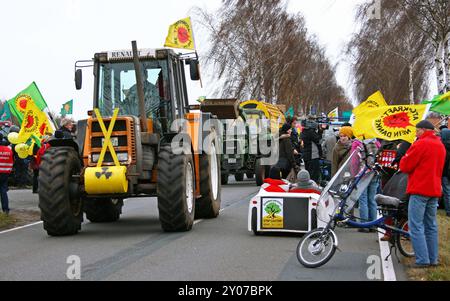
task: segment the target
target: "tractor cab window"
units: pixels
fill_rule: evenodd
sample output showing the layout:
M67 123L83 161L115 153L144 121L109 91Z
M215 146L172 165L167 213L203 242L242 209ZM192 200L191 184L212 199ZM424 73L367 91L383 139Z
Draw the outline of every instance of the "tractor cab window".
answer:
M130 115L139 117L139 104L138 93L135 70L132 62L101 64L99 76L99 93L98 106L103 116L112 116L114 109L119 108L119 114L122 116ZM166 61L160 61L155 60L151 61L142 62L142 67L143 78L145 107L147 118L153 119L154 129L160 132L162 130L161 123L169 122L172 120L170 104L170 91L167 65Z

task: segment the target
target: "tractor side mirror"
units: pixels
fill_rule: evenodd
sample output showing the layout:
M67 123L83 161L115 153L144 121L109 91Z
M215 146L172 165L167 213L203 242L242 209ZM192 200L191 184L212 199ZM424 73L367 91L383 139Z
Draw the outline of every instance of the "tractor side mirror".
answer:
M83 70L79 69L77 71L76 69L75 76L75 85L77 90L81 90L82 88L82 71Z
M199 61L197 60L192 60L189 62L190 68L190 76L192 81L196 81L200 80L200 76Z

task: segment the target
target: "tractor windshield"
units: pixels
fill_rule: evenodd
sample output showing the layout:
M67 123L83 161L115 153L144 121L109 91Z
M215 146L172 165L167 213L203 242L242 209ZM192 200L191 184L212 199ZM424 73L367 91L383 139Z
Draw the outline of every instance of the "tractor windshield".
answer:
M139 103L135 70L133 62L121 62L119 63L106 63L100 64L99 76L98 107L103 116L112 116L114 109L119 108L121 116L128 115L139 116ZM163 101L170 99L170 92L167 63L165 60L142 61L145 102L145 106L147 117L151 119L155 123L162 118L167 119L171 119L169 115L172 109L164 107L171 101Z

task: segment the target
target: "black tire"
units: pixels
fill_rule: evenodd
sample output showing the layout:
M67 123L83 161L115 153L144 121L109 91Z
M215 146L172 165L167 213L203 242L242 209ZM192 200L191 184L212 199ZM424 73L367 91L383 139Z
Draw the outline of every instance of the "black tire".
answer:
M220 156L217 151L216 136L215 131L212 131L209 137L211 140L210 144L215 150L215 177L216 181L213 182L212 170L213 166L212 156L205 153L200 156L200 190L201 198L198 199L196 205L196 218L201 219L206 219L217 218L219 215L221 204L221 173Z
M228 185L229 178L229 174L222 174L221 177L221 184L224 185Z
M331 232L327 234L326 240L328 244L332 243L333 244L328 252L329 253L325 253L325 257L315 262L311 262L306 260L303 256L303 252L302 251L305 247L309 248L306 246L308 238L313 240L319 237L325 229L317 229L310 232L304 236L302 240L298 244L296 253L298 261L306 268L316 268L320 267L324 265L334 256L336 249L335 243L335 239ZM309 254L311 254L309 251L308 249Z
M84 206L87 219L92 223L110 223L118 221L122 212L123 200L117 199L113 200L113 199L108 198L106 199L86 199L84 202Z
M250 180L253 179L255 175L252 173L246 173L247 180L248 179Z
M415 257L415 253L410 238L408 238L398 233L395 236L396 244L400 252L404 257L411 258ZM401 222L399 226L400 229L406 232L408 232L409 228L408 227L408 220Z
M80 175L81 169L80 161L77 153L73 148L67 147L56 147L49 149L43 157L40 167L39 178L39 207L41 211L41 218L44 224L44 228L50 236L67 236L77 234L81 228L81 224L83 220L83 210L82 201L78 191L79 181L72 176L76 175Z
M317 210L315 209L314 208L311 212L311 225L312 229L310 230L314 230L318 228L317 217Z
M251 223L251 227L253 232L255 236L259 236L261 234L258 232L257 221L257 208L253 208L252 210Z
M166 232L183 232L190 231L193 226L195 214L195 173L193 160L192 156L183 154L175 155L172 151L170 144L166 144L161 146L160 152L158 158L158 176L157 189L159 216L162 228ZM190 193L192 198L189 209L188 203L186 177L187 179L188 169L192 176Z
M241 182L244 181L244 174L242 173L236 173L235 175L235 179L237 182Z

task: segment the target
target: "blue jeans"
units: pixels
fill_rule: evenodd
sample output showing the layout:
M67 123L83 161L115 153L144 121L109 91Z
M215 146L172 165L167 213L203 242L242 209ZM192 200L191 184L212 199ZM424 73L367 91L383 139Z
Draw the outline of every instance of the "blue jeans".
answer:
M438 211L438 198L433 198L416 195L411 195L409 203L409 230L413 246L416 256L416 264L423 265L437 264L439 255L438 240L437 209Z
M363 222L368 222L377 220L378 215L377 206L375 199L375 197L378 192L380 182L378 177L375 177L371 182L367 188L362 194L359 199L359 205L360 217Z
M445 209L447 214L450 214L450 181L447 177L443 177L442 181L443 195L444 202L445 206Z
M2 209L3 212L9 212L9 201L7 193L8 189L8 182L9 174L0 174L0 194Z

